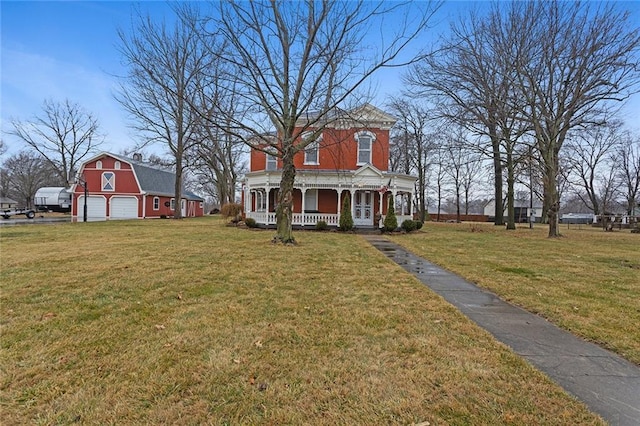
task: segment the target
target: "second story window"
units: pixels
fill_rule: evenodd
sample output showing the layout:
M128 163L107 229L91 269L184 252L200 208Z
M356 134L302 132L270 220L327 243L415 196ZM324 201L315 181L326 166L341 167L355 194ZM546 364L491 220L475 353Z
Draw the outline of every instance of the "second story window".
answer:
M372 162L372 144L375 139L375 135L373 133L366 131L362 132L359 132L355 135L357 143L358 150L357 157L357 165L362 165Z
M102 161L100 160L99 159L96 163L96 169L102 169L103 167Z
M318 155L319 147L319 141L314 141L309 145L305 148L304 155L304 165L315 165L319 164L319 159Z
M304 165L319 165L319 149L320 141L322 140L322 136L319 136L316 140L312 142L307 146L305 147L304 152ZM312 132L306 132L302 134L302 140L307 140L312 136Z
M277 157L274 155L270 154L266 154L266 170L276 170L277 168Z
M115 191L115 173L111 172L104 172L102 175L101 185L102 189L102 191Z

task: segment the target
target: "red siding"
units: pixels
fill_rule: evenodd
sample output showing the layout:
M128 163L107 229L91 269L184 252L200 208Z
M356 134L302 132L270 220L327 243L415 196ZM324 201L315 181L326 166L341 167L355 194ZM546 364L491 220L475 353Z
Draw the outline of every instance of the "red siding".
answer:
M86 181L89 195L100 195L106 198L106 216L108 212L111 196L135 196L138 200L138 218L147 217L174 216L174 211L164 204L170 201L172 197L164 196L158 196L160 205L158 210L153 209L154 194L143 195L136 179L134 171L130 164L116 159L107 155L104 155L85 164L81 171ZM186 217L198 216L203 216L204 209L200 201L187 201ZM84 196L84 188L80 185L76 185L73 196L74 200L72 210L72 216L82 216L82 208L78 206L78 197ZM104 172L113 172L115 176L115 191L102 191L102 176ZM116 162L120 162L120 169L115 168ZM98 160L102 163L101 168L97 168ZM180 204L176 202L176 208L180 208Z
M372 145L371 164L381 171L388 171L389 155L389 131L380 129L351 128L353 129L325 129L319 145L319 165L304 165L304 151L298 152L294 158L294 164L297 170L311 170L315 169L330 170L356 170L360 167L357 163L358 146L355 137L356 132L365 131L374 133L376 137ZM266 156L264 152L252 149L250 156L250 171L261 171L266 169ZM278 169L282 162L278 159Z

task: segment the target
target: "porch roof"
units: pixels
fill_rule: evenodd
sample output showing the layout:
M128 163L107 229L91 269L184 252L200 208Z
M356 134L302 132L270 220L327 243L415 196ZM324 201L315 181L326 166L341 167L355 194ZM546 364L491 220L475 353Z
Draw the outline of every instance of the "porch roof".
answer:
M356 170L298 170L295 178L294 187L299 188L353 189L377 190L384 186L391 190L414 192L414 183L418 179L414 176L392 172L382 172L370 165L366 165ZM243 182L250 188L262 187L267 188L279 188L281 177L281 170L272 170L270 171L258 171L246 173Z

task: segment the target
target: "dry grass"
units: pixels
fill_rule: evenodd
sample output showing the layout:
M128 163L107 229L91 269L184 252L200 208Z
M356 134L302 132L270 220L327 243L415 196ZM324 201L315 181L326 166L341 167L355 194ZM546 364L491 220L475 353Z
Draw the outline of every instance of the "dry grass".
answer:
M409 424L427 421L434 424L603 424L600 419L406 273L356 235L332 233L297 233L298 247L271 246L270 233L229 228L210 218L178 221L137 221L24 226L0 229L1 255L1 358L0 401L3 424L351 424Z
M547 228L541 224L532 230L525 227L511 231L489 224L449 224L427 223L421 232L392 238L393 240L414 252L495 292L505 299L543 316L567 330L609 348L635 363L640 365L640 249L640 235L625 231L605 232L600 228L572 225L570 229L566 225L560 229L564 237L556 239L547 238Z

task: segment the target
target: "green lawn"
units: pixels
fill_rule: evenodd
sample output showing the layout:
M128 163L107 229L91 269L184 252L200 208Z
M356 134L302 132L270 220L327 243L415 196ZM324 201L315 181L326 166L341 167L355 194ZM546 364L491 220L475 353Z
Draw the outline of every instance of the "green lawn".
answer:
M394 236L392 240L439 265L497 293L502 298L541 315L565 329L614 351L636 364L640 364L640 261L640 234L631 234L629 230L609 232L583 225L560 228L564 237L549 240L546 226L538 225L531 231L527 226L511 231L489 224L447 224L430 222L418 233Z
M3 424L367 424L546 424L604 424L595 415L392 262L355 234L296 232L297 247L270 244L272 233L226 227L216 218L157 220L0 227L1 287L0 405ZM426 232L403 237L420 245L432 238L434 231L427 227Z

